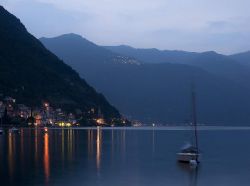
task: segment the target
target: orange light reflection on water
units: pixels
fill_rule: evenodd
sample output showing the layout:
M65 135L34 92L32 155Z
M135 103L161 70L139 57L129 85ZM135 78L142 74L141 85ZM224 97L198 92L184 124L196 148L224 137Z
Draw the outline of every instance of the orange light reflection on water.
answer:
M102 137L102 131L99 127L97 130L96 143L96 160L97 170L100 170L101 160L101 153Z
M49 149L49 136L46 132L46 134L44 134L44 168L45 180L47 184L49 182L50 172L50 164Z
M14 137L10 132L8 135L8 164L10 180L12 181L14 172L14 149L15 147L13 145L13 137Z
M38 166L38 129L36 128L34 132L35 132L35 158L36 166Z

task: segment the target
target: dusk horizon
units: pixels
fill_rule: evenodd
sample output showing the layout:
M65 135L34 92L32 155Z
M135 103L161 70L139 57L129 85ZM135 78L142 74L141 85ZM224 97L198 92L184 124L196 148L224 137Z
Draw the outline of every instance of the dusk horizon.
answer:
M232 53L224 54L226 53L221 53L215 50L211 50L197 51L184 50L176 48L177 49L171 49L165 48L161 49L153 46L150 47L150 46L146 48L142 47L137 47L130 45L129 45L125 43L119 43L121 44L111 45L101 45L97 44L100 46L109 47L117 47L121 46L130 47L136 49L155 49L161 51L174 51L187 52L202 53L211 52L215 52L219 54L228 55L233 55L237 54L246 53L250 52L250 49L247 49L245 50ZM36 39L41 39L45 38L48 39L55 38L67 35L76 35L80 36L85 39L91 41L89 42L95 43L95 41L90 40L86 37L83 35L76 33L70 32L68 33L67 33L56 35L45 37L46 36L39 37Z
M111 0L107 1L84 1L75 0L70 2L66 1L36 0L27 0L23 1L17 0L4 0L2 3L8 10L19 17L25 24L30 32L38 38L43 37L53 37L67 33L77 33L100 45L110 46L117 45L128 45L137 48L157 48L163 50L181 50L198 52L213 51L224 54L231 54L243 52L250 50L250 44L246 41L250 39L249 24L250 14L247 8L250 6L250 2L246 0L236 1L237 0L224 1L207 1L195 2L191 0L180 2L176 2L171 0L165 1L159 0L152 2L145 0L141 0L134 2L118 0L120 1Z

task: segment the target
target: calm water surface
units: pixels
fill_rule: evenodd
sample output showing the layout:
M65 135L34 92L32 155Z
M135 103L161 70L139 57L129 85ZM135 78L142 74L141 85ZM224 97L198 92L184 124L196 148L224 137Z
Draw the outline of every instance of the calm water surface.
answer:
M63 185L110 186L114 185L121 186L162 186L234 186L238 185L243 186L250 186L250 130L241 129L239 130L202 130L199 132L200 144L202 151L202 163L198 169L192 169L188 166L184 166L176 162L176 154L185 141L189 140L191 135L191 131L185 130L172 130L152 128L140 129L78 129L80 130L67 129L49 130L49 134L44 134L40 129L22 129L20 133L15 135L7 134L0 136L0 185Z

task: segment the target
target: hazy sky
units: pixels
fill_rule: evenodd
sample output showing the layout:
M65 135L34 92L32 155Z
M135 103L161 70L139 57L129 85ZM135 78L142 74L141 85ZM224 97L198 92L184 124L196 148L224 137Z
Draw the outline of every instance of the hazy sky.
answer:
M117 45L124 44L136 47L150 48L188 50L191 51L201 51L214 50L221 53L232 53L250 50L250 0L0 0L1 4L8 10L19 17L29 31L37 37L45 36L50 37L66 33L76 33L100 45Z

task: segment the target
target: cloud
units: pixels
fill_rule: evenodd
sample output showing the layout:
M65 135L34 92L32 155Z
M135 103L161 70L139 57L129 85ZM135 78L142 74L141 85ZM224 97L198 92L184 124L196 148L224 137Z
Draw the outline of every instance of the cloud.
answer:
M4 7L17 16L24 24L29 31L33 34L38 37L45 36L53 36L65 33L73 32L79 29L80 21L89 20L87 15L82 15L80 16L70 11L63 11L55 6L47 3L43 3L37 2L33 0L8 0L3 3Z
M219 50L223 52L235 52L247 46L246 51L250 48L244 39L249 38L250 32L250 14L249 10L250 4L249 0L169 0L68 0L2 0L8 9L21 18L30 31L38 37L45 36L53 36L65 33L72 32L80 34L93 41L103 45L128 44L138 47L152 47L170 49L201 50Z
M222 29L227 28L230 24L226 21L212 21L208 23L209 27L213 29Z

